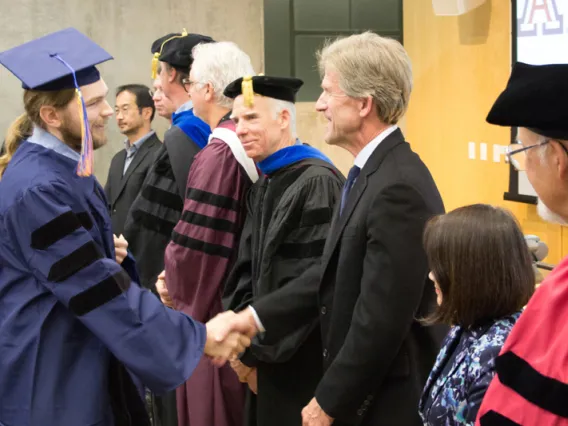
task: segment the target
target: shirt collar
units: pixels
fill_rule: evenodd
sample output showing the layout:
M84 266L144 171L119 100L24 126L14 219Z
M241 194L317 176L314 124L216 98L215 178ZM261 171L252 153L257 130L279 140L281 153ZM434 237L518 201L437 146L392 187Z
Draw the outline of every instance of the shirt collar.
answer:
M386 129L377 136L366 145L359 153L356 157L354 161L354 165L358 166L361 170L363 168L370 157L382 141L396 130L399 126L393 125Z
M80 153L75 151L63 142L56 137L50 133L43 129L38 126L34 125L32 136L27 139L28 142L37 144L43 147L54 151L57 153L75 161L80 161Z
M177 114L181 112L188 111L192 109L193 108L193 104L192 101L188 101L178 108L175 112Z
M152 130L146 134L133 143L131 145L128 139L125 140L125 149L128 151L132 149L132 150L137 151L145 141L149 139L151 136L155 134L155 130Z

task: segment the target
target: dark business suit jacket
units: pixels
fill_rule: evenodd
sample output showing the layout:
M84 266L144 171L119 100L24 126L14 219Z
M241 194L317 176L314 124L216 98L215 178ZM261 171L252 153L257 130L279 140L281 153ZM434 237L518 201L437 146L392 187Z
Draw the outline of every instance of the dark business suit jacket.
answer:
M443 203L435 183L426 166L405 141L401 131L397 129L382 141L365 164L350 193L341 217L336 209L320 266L306 271L303 277L252 304L268 334L283 335L319 316L323 343L324 374L314 395L325 412L337 420L333 425L404 426L422 425L417 408L421 393L448 328L423 327L416 319L426 315L435 303L434 287L428 279L427 259L421 242L426 221L434 215L445 212Z
M118 236L123 233L127 214L132 204L142 188L142 185L152 164L157 151L162 143L155 133L144 142L135 155L123 177L123 171L126 158L126 150L119 151L112 159L107 180L105 187L105 192L110 204L110 209L113 233Z

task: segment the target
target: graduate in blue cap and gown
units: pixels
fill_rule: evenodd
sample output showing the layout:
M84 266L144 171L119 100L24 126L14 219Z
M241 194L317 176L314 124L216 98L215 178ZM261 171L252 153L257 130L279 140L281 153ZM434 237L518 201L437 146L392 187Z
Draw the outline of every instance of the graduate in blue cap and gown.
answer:
M0 53L0 62L23 82L25 113L12 126L6 140L6 153L0 160L0 424L13 426L95 426L150 425L139 389L134 385L139 381L157 394L172 390L188 378L203 355L227 357L244 349L249 339L235 334L225 343L215 343L211 329L183 314L167 308L150 292L139 287L133 258L116 259L107 201L102 188L93 175L93 151L106 143L105 124L113 111L105 99L108 89L95 66L113 57L75 29L66 29Z
M344 178L327 157L318 150L302 143L295 135L295 95L303 83L300 79L266 76L239 78L225 89L225 95L235 99L232 116L237 125L237 133L248 155L256 161L262 175L249 191L247 201L248 210L235 267L226 283L225 307L232 310L242 310L258 298L271 293L293 281L319 262L330 227L333 210L341 195ZM321 332L315 320L281 339L275 340L268 335L257 337L239 360L231 362L242 381L247 381L257 396L249 394L247 416L247 426L302 426L302 410L310 401L323 374Z

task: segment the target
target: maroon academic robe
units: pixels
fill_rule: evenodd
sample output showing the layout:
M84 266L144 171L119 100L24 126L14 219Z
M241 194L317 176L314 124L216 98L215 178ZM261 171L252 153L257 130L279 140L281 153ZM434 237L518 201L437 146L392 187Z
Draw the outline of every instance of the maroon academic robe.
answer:
M166 284L175 309L182 311L197 320L205 323L223 310L221 298L226 277L236 258L240 236L246 214L246 192L253 183L244 168L240 165L228 144L219 139L212 137L208 145L196 155L188 176L186 196L182 215L172 234L172 238L165 253ZM177 389L178 422L180 426L242 426L245 400L245 387L228 364L221 368L214 367L205 355L188 381ZM218 126L234 131L234 124L230 121L224 121Z
M475 425L482 426L568 426L568 258L565 258L546 278L535 292L507 339L495 363L496 374L491 383L482 402Z

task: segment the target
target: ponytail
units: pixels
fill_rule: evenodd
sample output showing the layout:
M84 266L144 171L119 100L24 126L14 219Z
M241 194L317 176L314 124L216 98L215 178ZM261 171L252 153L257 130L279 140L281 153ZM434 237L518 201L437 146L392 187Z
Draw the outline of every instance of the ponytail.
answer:
M32 122L27 114L22 114L12 123L7 132L6 138L4 146L5 152L0 158L0 178L1 178L5 170L19 146L21 141L31 136L33 129L33 124Z

